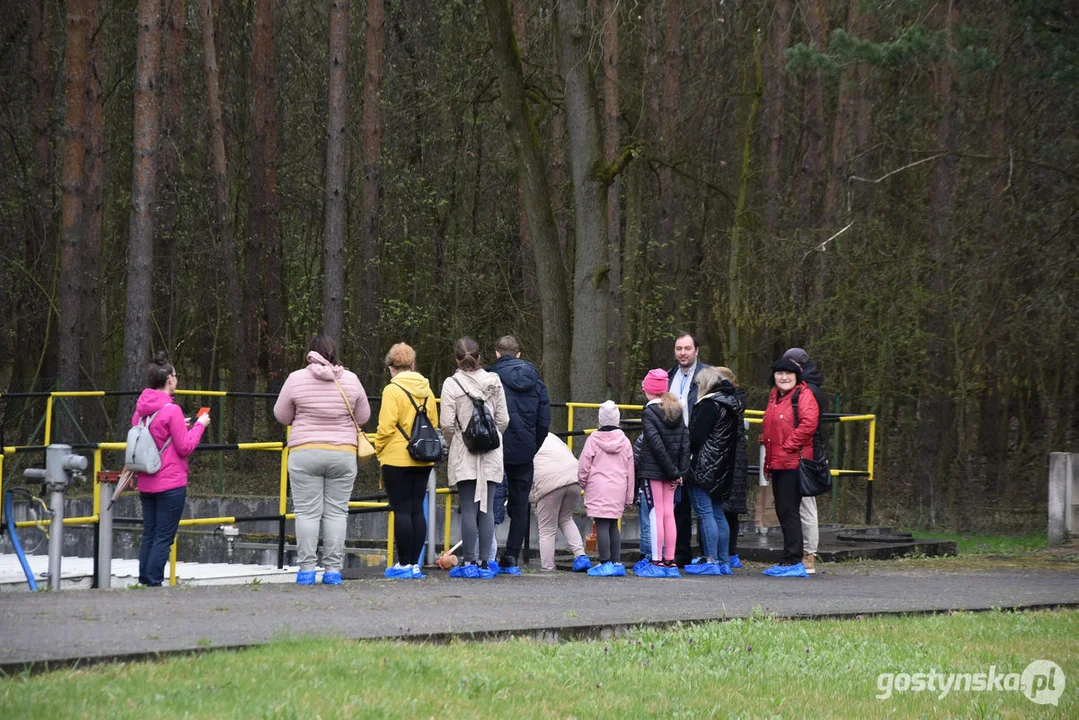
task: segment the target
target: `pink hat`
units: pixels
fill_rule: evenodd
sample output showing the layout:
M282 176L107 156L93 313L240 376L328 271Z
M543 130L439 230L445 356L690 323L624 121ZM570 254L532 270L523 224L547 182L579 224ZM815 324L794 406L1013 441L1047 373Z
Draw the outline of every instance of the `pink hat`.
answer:
M645 393L658 396L668 391L669 384L669 380L667 372L660 368L656 368L649 371L642 382L642 389Z

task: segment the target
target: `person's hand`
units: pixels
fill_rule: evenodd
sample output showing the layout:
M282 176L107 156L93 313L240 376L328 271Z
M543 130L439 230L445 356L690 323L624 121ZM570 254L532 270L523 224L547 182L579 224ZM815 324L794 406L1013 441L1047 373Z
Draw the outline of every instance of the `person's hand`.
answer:
M202 425L204 428L210 424L210 414L206 413L197 418L195 422Z
M671 486L672 490L676 490L682 483L682 478L678 478L672 481L671 482Z

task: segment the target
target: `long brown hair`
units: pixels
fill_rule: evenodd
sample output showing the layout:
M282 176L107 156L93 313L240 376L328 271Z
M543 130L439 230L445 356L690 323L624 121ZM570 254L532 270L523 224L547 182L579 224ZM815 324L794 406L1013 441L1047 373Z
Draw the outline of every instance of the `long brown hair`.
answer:
M682 420L682 407L677 397L673 394L669 392L665 392L659 396L660 408L666 421L672 423Z

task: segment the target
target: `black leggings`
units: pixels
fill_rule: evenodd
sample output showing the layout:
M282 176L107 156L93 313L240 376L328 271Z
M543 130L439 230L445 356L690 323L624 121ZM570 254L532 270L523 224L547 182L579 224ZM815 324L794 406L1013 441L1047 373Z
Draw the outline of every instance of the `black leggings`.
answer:
M737 555L737 547L739 528L739 514L725 512L724 515L727 521L730 530L729 537L729 555Z
M382 467L382 475L390 506L394 514L394 530L399 564L408 565L423 562L419 557L426 539L427 523L424 514L424 501L431 467L400 467L387 465Z
M621 562L621 537L617 519L594 518L596 529L597 547L600 563L610 562Z
M784 546L781 564L788 565L802 562L804 549L800 512L801 497L797 470L772 470L772 483L776 512L783 532Z

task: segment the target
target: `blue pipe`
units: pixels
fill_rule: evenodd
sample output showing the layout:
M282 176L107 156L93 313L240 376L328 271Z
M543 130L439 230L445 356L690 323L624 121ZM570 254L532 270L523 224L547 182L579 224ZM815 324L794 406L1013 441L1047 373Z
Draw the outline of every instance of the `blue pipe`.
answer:
M4 502L4 514L7 520L7 524L8 530L14 550L20 562L26 576L31 591L38 591L37 585L24 553L16 530L13 509L12 493L9 491L5 493Z

